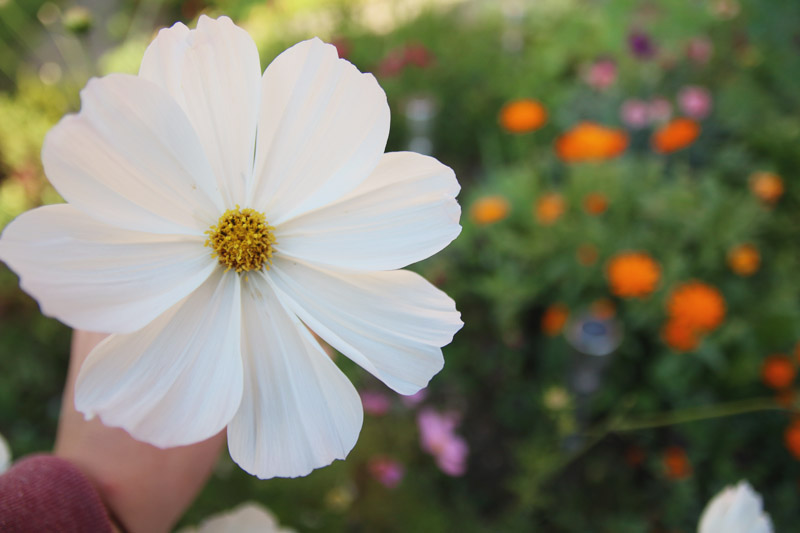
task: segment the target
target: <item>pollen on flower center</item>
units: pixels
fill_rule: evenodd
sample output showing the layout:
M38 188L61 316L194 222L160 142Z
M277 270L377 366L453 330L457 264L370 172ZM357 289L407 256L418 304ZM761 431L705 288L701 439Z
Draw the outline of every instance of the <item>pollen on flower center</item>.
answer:
M217 258L221 264L227 267L226 271L232 269L237 272L258 270L264 267L269 269L275 243L274 228L268 224L264 214L249 208L242 209L237 205L235 209L228 210L219 219L216 225L212 225L205 233L208 237L204 245L213 248L212 257Z

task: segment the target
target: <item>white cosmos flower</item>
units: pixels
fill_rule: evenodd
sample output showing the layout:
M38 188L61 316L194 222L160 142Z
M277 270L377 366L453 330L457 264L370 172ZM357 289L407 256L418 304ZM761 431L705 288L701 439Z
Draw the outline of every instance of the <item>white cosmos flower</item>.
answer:
M182 529L177 533L295 533L292 529L281 527L275 516L269 510L254 502L246 502L229 511L217 514L205 520L198 527L187 527Z
M698 527L698 533L773 533L773 528L769 516L764 512L761 498L746 481L741 481L738 485L727 487L713 498L706 507L701 517Z
M242 468L260 477L296 477L347 455L357 440L363 417L359 394L313 338L310 329L400 394L415 394L444 366L441 350L463 324L452 300L415 273L398 269L438 252L459 234L460 207L454 199L460 189L452 170L432 158L413 153L383 153L389 129L389 110L384 92L371 74L363 74L318 39L301 42L279 55L262 75L256 46L248 34L225 17L215 20L202 16L194 31L179 23L161 31L145 53L138 76L115 74L90 81L81 93L81 112L64 117L46 136L42 157L47 177L69 204L42 207L21 215L7 227L0 240L0 256L21 278L21 287L37 299L43 312L75 328L114 333L94 349L80 370L76 392L76 409L162 448L206 440L227 426L230 454Z

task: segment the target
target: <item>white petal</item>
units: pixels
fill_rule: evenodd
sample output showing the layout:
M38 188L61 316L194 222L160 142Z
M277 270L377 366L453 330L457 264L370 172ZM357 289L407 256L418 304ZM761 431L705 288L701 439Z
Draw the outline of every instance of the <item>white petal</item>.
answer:
M386 153L372 174L358 187L343 199L285 222L276 228L277 250L284 254L326 266L367 271L397 269L430 256L447 246L460 232L460 208L455 198L460 188L452 170L431 157L409 152Z
M38 301L44 314L55 317L71 327L93 331L124 333L138 330L194 290L207 279L217 264L201 237L151 234L124 230L100 223L66 203L38 208L21 215L7 226L0 239L0 258L21 277L21 287Z
M80 113L66 116L49 132L44 141L42 156L45 172L49 180L65 199L79 209L102 221L122 228L157 233L179 233L200 234L219 218L222 205L213 175L197 138L184 114L167 93L152 83L135 76L114 74L90 81L81 93L82 107Z
M238 408L242 397L243 375L240 345L241 335L241 299L239 275L230 272L219 270L193 293L137 333L122 335L112 335L99 344L90 354L81 369L77 380L75 404L77 409L89 417L96 415L107 425L125 429L135 438L160 447L180 446L202 441L220 432L231 419Z
M253 189L250 207L266 213L269 221L274 225L295 214L299 214L334 201L350 191L365 179L374 168L384 151L389 129L389 109L385 94L371 74L362 74L350 63L338 57L335 47L314 39L296 44L278 56L265 71L262 81L261 111L259 116Z
M276 258L269 276L289 308L323 339L399 393L409 395L424 387L443 366L441 347L449 343L463 324L452 299L415 273L403 270L367 273L346 273L326 271L282 258Z
M698 533L773 533L773 528L770 517L763 511L762 500L759 494L755 492L747 482L743 481L735 486L727 487L713 498L707 505L699 521Z
M178 533L291 533L289 529L281 528L274 514L262 506L254 502L246 502L231 510L218 514L206 519L196 528L181 529Z
M257 48L246 31L234 25L228 17L212 19L202 14L194 31L179 23L161 31L145 52L138 75L162 86L182 107L194 127L223 192L226 208L245 203L245 190L252 173L256 126L260 97L260 84L261 70Z
M9 467L11 463L11 451L9 446L4 437L0 433L0 474L6 471Z
M252 275L243 289L243 353L246 376L242 404L228 427L228 441L231 457L245 470L261 478L302 476L337 459L343 459L355 445L363 420L363 413L359 396L352 384L329 358L298 319L288 314L260 275Z

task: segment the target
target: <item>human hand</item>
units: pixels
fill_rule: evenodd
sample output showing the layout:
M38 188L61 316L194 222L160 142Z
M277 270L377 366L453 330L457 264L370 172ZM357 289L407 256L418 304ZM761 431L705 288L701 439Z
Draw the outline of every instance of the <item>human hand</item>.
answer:
M74 387L81 365L90 352L107 335L76 330L73 335L69 369L63 399L54 453L76 465L93 483L115 521L128 533L169 531L190 504L206 482L225 440L225 430L205 441L193 445L161 449L134 439L122 429L105 426L98 418L87 421L74 407Z

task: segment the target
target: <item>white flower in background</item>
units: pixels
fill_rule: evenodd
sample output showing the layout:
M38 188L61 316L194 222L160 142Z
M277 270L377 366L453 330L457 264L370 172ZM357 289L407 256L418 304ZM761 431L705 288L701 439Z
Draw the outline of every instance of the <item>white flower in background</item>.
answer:
M11 451L9 446L7 442L4 437L0 433L0 475L4 472L10 467L11 461Z
M215 515L205 520L197 527L189 527L181 529L178 533L294 533L291 529L280 527L278 522L274 515L264 507L252 502L242 504L230 511Z
M760 495L754 491L747 482L743 481L736 485L727 487L710 501L703 512L698 527L698 533L773 533L773 528L769 516L764 512Z
M452 300L417 274L398 269L436 253L458 236L460 208L454 198L460 189L452 170L430 157L412 153L383 153L389 129L389 106L373 75L363 74L318 39L301 42L278 56L261 75L257 48L248 34L225 17L214 20L202 15L195 31L179 23L161 31L145 53L138 76L115 74L91 80L81 94L81 112L64 117L44 139L43 162L48 179L69 203L42 207L21 215L7 227L0 240L0 256L21 278L21 287L37 299L43 312L75 328L114 333L94 349L79 372L75 407L158 447L170 447L203 441L227 427L230 454L242 468L260 477L304 475L348 454L357 440L363 417L359 394L313 338L309 329L398 392L409 396L422 388L443 367L442 349L463 324Z

